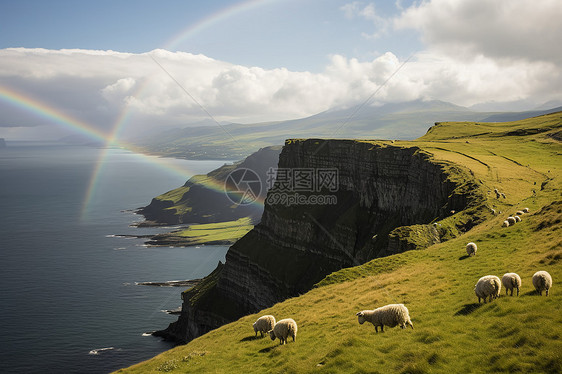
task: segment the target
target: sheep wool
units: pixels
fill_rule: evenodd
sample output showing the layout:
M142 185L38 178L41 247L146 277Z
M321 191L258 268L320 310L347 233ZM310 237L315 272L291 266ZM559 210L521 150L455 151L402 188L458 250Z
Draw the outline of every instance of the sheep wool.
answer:
M499 297L501 289L501 284L500 280L497 276L491 275L486 275L488 276L481 277L476 284L474 290L480 304L481 299L483 299L485 304L488 297L490 302L495 298Z
M506 296L507 296L509 289L511 292L511 296L513 296L513 290L516 289L517 291L517 296L519 296L520 289L521 285L521 279L519 275L515 273L507 273L503 275L502 279L502 283L505 288L506 292Z
M260 332L262 338L264 335L264 333L268 333L271 329L272 330L276 322L274 316L270 315L266 315L259 317L253 324L253 328L255 332L255 336L257 336L257 333Z
M365 310L357 313L359 324L363 324L365 321L370 322L375 326L375 330L378 334L378 327L380 326L382 333L385 325L392 328L392 327L399 326L403 329L408 325L413 329L413 325L410 318L408 309L402 304L391 304L377 308L373 310Z
M515 218L511 216L506 219L509 223L510 226L514 225L517 222Z
M514 215L514 217L516 221L517 222L521 222L521 218L520 217L516 215L515 217Z
M520 216L524 214L524 212L520 210L515 213L517 216Z
M509 221L505 220L507 221L505 221L502 223L502 227L508 227L510 226Z
M532 281L533 285L538 293L542 296L542 291L545 290L546 292L546 296L550 295L549 294L549 291L552 286L552 278L550 274L548 272L544 271L537 271L532 277Z
M287 319L283 319L279 321L274 325L273 329L269 332L271 340L275 340L278 337L280 341L280 345L286 344L289 336L295 341L297 333L297 324L293 319L289 318Z
M468 256L473 256L476 254L477 250L477 246L475 243L471 242L469 242L466 246L466 251Z
M529 213L529 208L525 207L527 208L523 208L522 211L525 213Z

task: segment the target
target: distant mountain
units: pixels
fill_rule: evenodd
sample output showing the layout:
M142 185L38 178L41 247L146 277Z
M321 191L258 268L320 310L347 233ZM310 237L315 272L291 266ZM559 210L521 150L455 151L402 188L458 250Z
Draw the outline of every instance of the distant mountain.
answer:
M515 121L547 114L554 113L562 110L562 106L545 110L539 110L520 112L505 113L501 113L495 114L485 118L480 122L502 122Z
M469 121L492 122L522 119L559 110L558 108L542 111L518 112L481 112L439 100L417 100L408 102L386 104L379 106L367 106L328 110L306 118L284 121L249 124L208 124L204 126L170 130L141 140L137 143L144 151L161 155L194 159L240 159L249 155L257 149L273 145L283 144L286 138L336 138L391 139L412 140L424 134L435 122L454 121Z
M6 143L4 138L0 138L0 148L4 148L7 147Z

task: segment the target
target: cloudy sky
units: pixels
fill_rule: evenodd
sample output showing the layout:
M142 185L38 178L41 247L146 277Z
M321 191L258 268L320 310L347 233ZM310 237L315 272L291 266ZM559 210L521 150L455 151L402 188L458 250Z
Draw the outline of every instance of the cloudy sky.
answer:
M125 137L151 130L184 126L208 119L245 123L305 117L328 109L349 107L360 104L376 92L369 105L421 99L438 99L465 106L493 103L489 108L531 109L548 101L562 102L562 2L558 0L496 0L362 1L319 0L184 1L180 0L65 1L19 0L0 2L0 136L9 139L56 139L86 129L88 134Z

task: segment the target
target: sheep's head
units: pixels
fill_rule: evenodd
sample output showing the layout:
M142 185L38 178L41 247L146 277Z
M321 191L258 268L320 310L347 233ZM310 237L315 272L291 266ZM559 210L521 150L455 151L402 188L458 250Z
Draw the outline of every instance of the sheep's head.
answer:
M271 330L268 332L271 339L271 340L275 340L276 338L276 336L273 330Z
M359 324L363 324L365 321L364 313L362 312L358 312L356 315L358 316L358 320Z
M256 327L257 322L253 323L253 328L256 333L257 331L257 325Z

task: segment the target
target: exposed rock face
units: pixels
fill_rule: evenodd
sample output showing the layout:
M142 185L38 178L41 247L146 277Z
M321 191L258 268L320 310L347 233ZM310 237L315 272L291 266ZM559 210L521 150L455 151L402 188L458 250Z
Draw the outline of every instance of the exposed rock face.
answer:
M182 314L177 322L161 333L180 342L186 342L222 324L306 291L328 274L341 268L360 264L374 258L428 245L439 240L439 231L427 224L436 218L448 216L452 210L461 211L474 199L470 192L476 183L467 172L451 165L434 161L429 154L415 147L408 148L350 140L289 140L281 152L278 166L280 170L337 170L337 186L325 184L320 191L302 191L298 193L308 198L312 195L334 196L338 202L331 205L313 204L295 205L281 204L277 197L285 193L295 195L288 189L279 173L274 187L269 191L261 222L229 249L224 266L220 266L199 285L183 294ZM399 228L415 225L422 229L404 229L408 240L402 241ZM421 234L425 239L416 246L413 233Z

